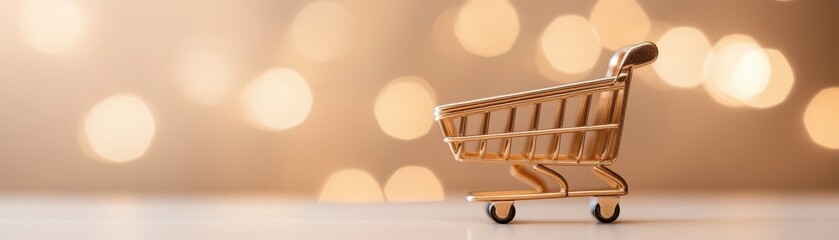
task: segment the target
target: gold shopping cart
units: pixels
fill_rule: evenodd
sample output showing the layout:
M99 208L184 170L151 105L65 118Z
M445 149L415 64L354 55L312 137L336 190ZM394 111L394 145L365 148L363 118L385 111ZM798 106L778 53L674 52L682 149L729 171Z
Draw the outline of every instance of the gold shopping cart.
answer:
M606 167L613 163L619 150L632 73L633 69L652 63L657 57L659 51L653 43L645 42L618 50L610 60L606 78L585 81L553 87L439 106L435 108L435 116L456 160L464 162L477 162L510 164L510 174L534 188L525 190L472 192L466 200L489 202L487 210L491 218L498 223L509 223L515 216L514 201L571 197L593 197L591 206L594 217L602 223L612 223L620 214L619 197L628 194L628 187L623 178ZM611 187L607 189L570 191L566 180L558 173L545 165L591 166L594 173ZM544 181L528 169L550 179L558 185L558 189L550 190Z

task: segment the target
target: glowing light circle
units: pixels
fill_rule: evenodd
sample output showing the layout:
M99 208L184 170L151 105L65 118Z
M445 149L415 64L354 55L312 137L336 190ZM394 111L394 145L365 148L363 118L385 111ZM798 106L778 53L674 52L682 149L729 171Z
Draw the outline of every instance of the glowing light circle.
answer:
M273 131L285 130L296 126L300 124L305 120L309 113L313 102L313 96L308 84L300 74L293 70L281 68L276 68L265 72L251 82L246 86L242 96L246 113L254 126Z
M508 51L514 44L519 34L519 20L517 12L510 2L503 0L470 0L461 7L455 22L455 34L462 46L469 52L482 57L492 57L500 55Z
M85 117L83 130L89 147L96 156L110 162L120 163L134 160L142 156L148 148L156 131L156 125L153 116L145 102L135 96L127 95L115 95L98 102Z

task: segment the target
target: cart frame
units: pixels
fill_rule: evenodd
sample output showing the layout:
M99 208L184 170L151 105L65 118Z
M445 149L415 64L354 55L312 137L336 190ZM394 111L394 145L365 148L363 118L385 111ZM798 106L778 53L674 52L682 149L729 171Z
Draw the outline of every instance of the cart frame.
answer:
M620 49L613 55L605 78L578 82L559 86L439 106L435 108L435 117L456 160L464 162L497 163L510 164L510 174L533 188L524 190L471 192L466 200L490 202L487 211L492 219L499 223L509 223L515 215L514 201L571 197L592 197L592 213L601 222L608 223L616 220L620 212L619 197L628 194L628 185L622 177L607 167L613 163L618 155L633 69L652 63L657 58L658 50L654 43L645 42ZM545 165L590 166L595 174L609 185L608 189L570 191L564 177ZM558 102L557 112L552 125L540 129L542 103ZM577 113L575 126L565 126L568 99L577 98L580 104ZM517 109L532 107L531 116L526 130L515 130ZM503 131L495 133L489 133L492 112L507 112ZM468 135L469 117L478 117L481 123L477 134ZM537 137L549 137L550 141L546 153L538 153ZM526 142L521 153L513 153L514 141L522 139ZM546 177L558 186L557 190L552 190L538 175ZM489 145L492 140L500 141L499 151L491 151ZM597 107L592 108L594 96L598 96ZM470 150L467 143L475 143L477 148ZM563 136L570 136L572 141L563 141Z

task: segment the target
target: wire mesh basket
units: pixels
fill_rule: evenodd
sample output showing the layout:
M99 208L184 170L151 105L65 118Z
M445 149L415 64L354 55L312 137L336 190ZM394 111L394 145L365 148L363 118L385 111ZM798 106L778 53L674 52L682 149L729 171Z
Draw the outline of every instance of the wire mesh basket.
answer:
M652 63L659 53L654 43L645 42L620 49L613 55L605 78L584 81L541 89L439 106L435 109L435 116L456 161L511 164L511 174L534 188L525 190L474 192L466 199L473 201L488 201L488 213L497 223L509 223L515 215L514 201L521 200L589 196L594 197L592 208L594 216L602 222L613 222L619 214L618 197L628 193L626 182L617 174L606 167L614 162L619 151L633 69ZM610 185L611 189L569 191L567 181L559 174L545 165L591 166L594 172ZM549 190L548 185L541 180L540 175L546 177L556 183L559 189Z

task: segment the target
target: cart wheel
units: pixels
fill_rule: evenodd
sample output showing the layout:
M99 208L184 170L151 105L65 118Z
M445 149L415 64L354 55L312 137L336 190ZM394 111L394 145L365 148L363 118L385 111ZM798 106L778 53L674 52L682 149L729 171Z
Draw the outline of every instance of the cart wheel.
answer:
M592 210L592 213L596 219L602 223L611 223L615 221L619 217L620 211L620 206L615 204L615 208L613 213L612 216L608 217L604 217L601 213L601 207L599 203L597 203Z
M488 206L487 211L490 217L496 222L500 224L506 224L512 221L515 216L516 211L514 206L510 204L510 208L508 213L506 217L504 218L499 217L496 211L496 206L495 208L494 203L489 203Z

